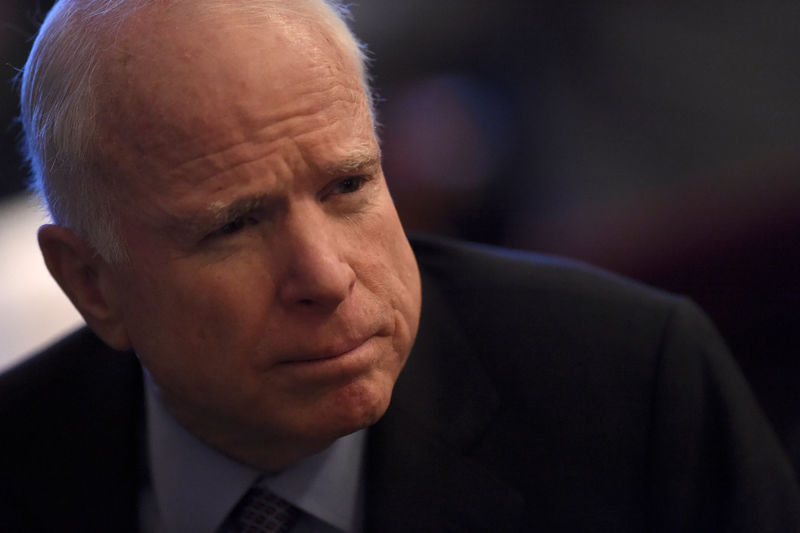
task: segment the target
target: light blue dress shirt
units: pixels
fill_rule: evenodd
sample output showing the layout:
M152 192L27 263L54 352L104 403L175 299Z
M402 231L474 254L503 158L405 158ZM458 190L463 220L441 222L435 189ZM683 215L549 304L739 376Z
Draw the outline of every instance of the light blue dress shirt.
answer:
M175 420L157 397L154 385L145 370L147 448L151 480L140 496L140 514L143 533L216 533L228 514L252 485L264 472L231 459L197 439ZM302 514L289 533L361 533L364 505L364 476L363 459L366 429L338 439L324 451L304 459L282 472L267 475L267 486L275 493L301 510Z

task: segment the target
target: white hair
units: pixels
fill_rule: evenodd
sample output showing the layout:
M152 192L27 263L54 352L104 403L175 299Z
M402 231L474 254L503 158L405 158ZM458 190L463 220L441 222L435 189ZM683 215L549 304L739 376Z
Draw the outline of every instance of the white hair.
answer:
M103 38L115 35L133 13L151 4L153 0L59 0L53 7L43 22L21 75L20 97L23 134L21 149L29 165L31 189L38 194L55 223L69 228L86 241L107 261L120 262L126 259L125 245L120 238L114 211L115 199L110 177L103 171L102 150L97 134L99 120L95 75L105 58L102 43ZM215 13L246 13L256 24L272 15L285 14L314 18L332 30L333 36L355 60L374 123L374 105L368 73L365 49L348 27L349 11L339 0L171 0L168 5Z

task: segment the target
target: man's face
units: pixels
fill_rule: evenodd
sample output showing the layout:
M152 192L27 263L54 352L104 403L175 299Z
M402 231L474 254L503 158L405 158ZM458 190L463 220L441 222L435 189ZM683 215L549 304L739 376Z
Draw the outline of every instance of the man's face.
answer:
M121 89L105 101L103 135L109 168L121 177L119 220L130 261L113 268L110 285L118 301L127 337L158 386L164 400L178 420L203 439L241 460L274 469L327 445L333 439L375 422L385 412L394 383L410 352L419 320L420 284L416 263L387 190L365 97L352 61L319 25L278 18L265 28L232 17L207 23L149 23L145 34L133 22L117 44L121 50L108 76ZM137 35L149 35L150 42L130 44Z

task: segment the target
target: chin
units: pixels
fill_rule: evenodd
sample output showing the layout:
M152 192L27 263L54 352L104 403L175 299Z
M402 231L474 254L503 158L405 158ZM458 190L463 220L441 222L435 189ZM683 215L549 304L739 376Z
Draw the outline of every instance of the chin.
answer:
M331 400L329 408L325 410L328 414L326 418L325 425L331 424L332 433L336 433L334 439L373 425L384 415L390 403L392 387L373 383L354 383L336 392Z

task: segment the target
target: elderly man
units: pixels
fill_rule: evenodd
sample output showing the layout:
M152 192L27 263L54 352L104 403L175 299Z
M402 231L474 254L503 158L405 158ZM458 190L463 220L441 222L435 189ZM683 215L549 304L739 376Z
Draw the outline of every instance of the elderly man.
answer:
M701 314L681 300L567 263L423 239L408 245L382 174L370 95L360 47L343 21L342 7L322 0L68 0L57 3L41 28L22 78L22 115L32 173L55 221L38 232L44 262L89 325L0 378L0 418L5 428L0 462L0 524L4 531L226 532L231 531L800 531L800 499L793 474L725 349Z

